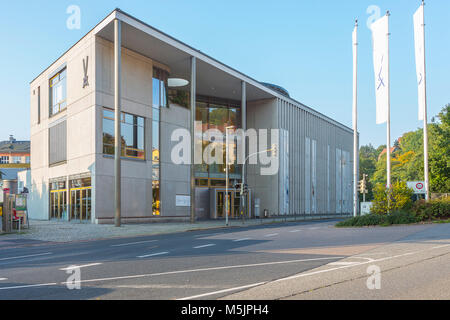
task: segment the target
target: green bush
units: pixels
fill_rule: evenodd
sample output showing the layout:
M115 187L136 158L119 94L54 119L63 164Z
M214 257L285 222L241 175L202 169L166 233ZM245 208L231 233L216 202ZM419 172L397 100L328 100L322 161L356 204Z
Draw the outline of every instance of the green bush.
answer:
M443 219L450 218L450 198L445 198L447 199L433 200L427 202L424 200L417 201L413 206L412 210L417 219L421 221L428 221L436 219Z
M378 225L385 226L403 224L409 224L418 222L416 217L412 213L404 212L395 212L385 215L373 214L362 216L354 217L340 222L336 224L336 227L351 227L374 226Z
M409 211L412 207L413 204L411 199L413 194L413 190L407 187L406 183L397 181L392 186L390 189L386 189L383 185L377 184L374 190L374 199L373 204L371 209L371 213L376 214L384 215L389 212L402 211Z

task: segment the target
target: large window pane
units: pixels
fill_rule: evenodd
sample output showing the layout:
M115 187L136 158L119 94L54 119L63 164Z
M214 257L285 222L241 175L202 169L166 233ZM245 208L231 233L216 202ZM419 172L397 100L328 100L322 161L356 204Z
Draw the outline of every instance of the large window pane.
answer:
M53 77L49 82L50 88L50 110L51 116L65 109L67 105L66 100L67 93L66 80L66 68Z
M144 135L145 137L144 128L144 118L129 114L123 113L121 115L121 156L140 159L145 159ZM113 155L115 148L115 139L114 114L111 110L104 109L103 116L103 154Z

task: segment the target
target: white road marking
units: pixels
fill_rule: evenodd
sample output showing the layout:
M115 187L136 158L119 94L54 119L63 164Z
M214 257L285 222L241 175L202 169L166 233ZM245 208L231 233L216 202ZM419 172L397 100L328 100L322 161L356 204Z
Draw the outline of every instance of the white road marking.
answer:
M329 263L328 265L335 266L342 266L353 265L361 263L359 262L331 262L333 263Z
M450 244L446 244L446 245L437 246L432 248L433 249L437 249L446 247L450 246Z
M275 233L271 234L265 235L265 237L271 237L279 235L277 234L279 233Z
M303 230L292 230L288 232L295 233L302 231Z
M421 251L417 251L415 252L411 252L394 256L382 258L376 260L368 261L350 265L347 265L339 267L322 270L292 276L284 278L279 279L272 282L279 282L287 280L290 280L298 278L305 277L317 274L343 269L367 264L396 258L415 254L420 252Z
M0 282L1 281L9 280L7 278L0 278Z
M170 252L160 252L158 253L150 254L146 255L138 256L138 258L144 258L156 256L168 254Z
M193 247L194 249L198 249L203 248L215 246L215 244L208 244L204 245Z
M213 234L198 235L194 236L197 238L207 237L219 235L224 233L211 233Z
M251 238L242 238L240 239L236 239L232 241L234 242L239 242L249 240L251 240Z
M36 254L30 255L19 256L13 257L4 258L0 258L0 261L16 259L32 257L34 257L46 255L52 254L51 252L47 252L47 253Z
M391 259L414 254L421 252L420 250L415 252L411 252L404 254L399 255L380 259L372 261L363 262L355 264L342 266L318 271L301 274L280 279L272 281L273 283L288 280L294 279L302 277L305 277L317 274L324 273L337 270L363 265L375 262ZM245 286L249 288L265 284L270 282L259 282L261 283L256 283ZM211 295L215 295L221 292L211 292L207 293L201 295L201 297L205 297ZM240 288L232 288L226 290L230 291L239 290ZM193 297L184 298L177 300L192 299L199 296L195 296Z
M0 287L0 290L20 289L23 288L40 287L46 286L57 285L57 283L46 283L48 284L44 284L26 285L19 286L5 287Z
M229 266L216 267L197 269L185 270L164 272L158 273L137 275L123 276L114 277L106 278L92 279L76 281L76 283L98 282L119 280L140 278L149 277L170 275L188 273L209 271L241 268L254 267L273 265L286 264L314 261L329 260L341 259L345 257L337 256L335 257L314 258L308 259L292 260L284 261L270 262L254 264L241 265ZM63 282L60 284L65 285L68 283L74 283L73 281L71 282Z
M308 230L315 230L320 229L320 227L309 227Z
M159 241L157 240L150 240L146 241L143 241L128 243L121 244L111 245L113 247L119 247L133 245L138 244L149 243Z
M199 295L188 297L177 299L178 300L190 300L203 297L217 294L226 293L231 291L235 291L249 288L264 284L267 282L262 282L254 284L244 286L231 288L217 291Z
M79 268L89 267L93 266L102 265L102 263L93 263L91 264L84 265L76 266L78 265L71 266L64 268L59 269L62 271L64 271L71 270Z

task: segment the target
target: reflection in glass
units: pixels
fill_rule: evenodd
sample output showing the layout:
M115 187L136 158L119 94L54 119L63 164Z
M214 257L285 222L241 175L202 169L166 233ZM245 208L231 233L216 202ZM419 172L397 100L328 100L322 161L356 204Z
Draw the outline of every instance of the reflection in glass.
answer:
M121 113L121 156L126 157L145 160L144 135L144 118L126 113ZM115 141L114 114L111 110L103 109L103 154L114 155L115 145Z

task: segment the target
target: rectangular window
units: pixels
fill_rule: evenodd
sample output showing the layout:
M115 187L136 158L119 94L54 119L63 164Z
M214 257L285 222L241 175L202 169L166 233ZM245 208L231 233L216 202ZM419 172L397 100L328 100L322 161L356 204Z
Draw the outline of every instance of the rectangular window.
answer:
M152 92L153 100L152 104L154 108L167 107L168 101L168 77L169 75L167 71L154 67L153 71Z
M38 122L36 123L40 124L41 118L41 98L40 87L38 87L37 109L38 117Z
M121 120L121 156L124 157L145 160L144 133L144 118L125 113L121 113L120 122ZM114 114L113 110L103 109L103 153L109 155L114 155L115 141Z
M26 163L29 164L30 162L30 156L26 156Z
M9 164L9 156L1 156L0 159L0 164Z
M67 129L66 120L54 126L49 128L49 164L51 165L61 163L67 160Z
M18 156L13 156L12 159L12 163L17 164L23 163L22 162L22 157Z
M67 105L67 101L66 100L67 96L66 75L66 69L64 69L58 73L53 77L49 80L50 92L50 116L54 115L66 109Z

